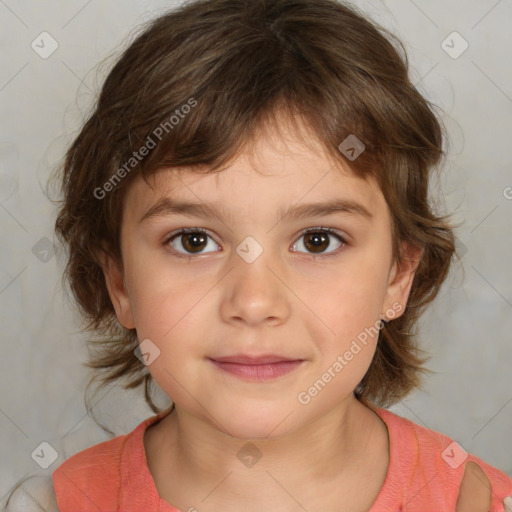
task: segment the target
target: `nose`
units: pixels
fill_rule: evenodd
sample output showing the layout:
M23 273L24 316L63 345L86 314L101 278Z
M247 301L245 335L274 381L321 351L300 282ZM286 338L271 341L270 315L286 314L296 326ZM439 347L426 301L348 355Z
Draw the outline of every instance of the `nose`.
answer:
M277 263L278 259L269 252L264 250L255 260L248 259L235 252L230 260L230 271L224 280L224 290L221 301L220 311L224 321L256 327L261 324L278 325L286 321L290 314L289 293L283 271Z

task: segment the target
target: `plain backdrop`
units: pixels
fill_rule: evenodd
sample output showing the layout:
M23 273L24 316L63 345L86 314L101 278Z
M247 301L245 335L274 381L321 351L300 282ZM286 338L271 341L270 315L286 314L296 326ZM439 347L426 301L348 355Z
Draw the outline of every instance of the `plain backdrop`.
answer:
M44 194L45 183L79 128L110 66L97 70L98 63L112 53L118 54L138 25L173 7L177 2L160 0L54 0L50 1L0 0L0 227L0 304L2 356L0 360L0 501L25 474L51 473L62 461L78 451L109 438L86 413L83 397L89 371L82 365L88 355L77 314L61 289L62 257L55 253L53 227L56 211ZM423 0L391 0L358 3L368 15L398 35L404 41L410 60L411 78L423 94L444 111L443 118L449 132L449 158L433 191L442 192L440 207L455 212L454 220L461 223L456 240L463 257L437 299L421 320L422 347L433 356L428 365L435 373L425 379L425 387L389 409L417 423L452 437L465 449L512 476L512 270L512 68L510 64L512 5L511 1ZM139 392L127 392L114 385L98 395L93 412L118 435L128 432L152 413ZM35 462L42 443L49 443L58 457L46 470Z

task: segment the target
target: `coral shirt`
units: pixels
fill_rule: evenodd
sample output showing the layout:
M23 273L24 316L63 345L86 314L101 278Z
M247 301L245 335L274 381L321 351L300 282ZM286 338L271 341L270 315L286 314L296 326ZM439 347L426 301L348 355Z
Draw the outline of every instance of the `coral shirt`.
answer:
M416 424L372 403L365 401L366 405L376 412L387 426L390 444L390 463L385 481L377 498L369 512L454 512L463 475L465 462L474 461L483 469L492 485L492 503L491 512L504 512L503 499L512 494L512 480L503 472L487 464L475 456L467 453L447 436ZM53 473L54 486L60 512L181 512L159 497L155 484L147 466L143 438L146 428L166 415L168 410L142 421L131 433L119 436L91 447L78 453L64 461Z

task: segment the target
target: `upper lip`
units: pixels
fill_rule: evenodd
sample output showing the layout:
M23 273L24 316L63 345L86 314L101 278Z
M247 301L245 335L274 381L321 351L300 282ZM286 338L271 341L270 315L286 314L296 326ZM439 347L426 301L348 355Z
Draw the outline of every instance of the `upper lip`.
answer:
M224 362L240 364L253 365L268 364L286 361L300 361L301 359L269 354L271 355L252 356L242 354L230 356L220 357L213 357L209 359L219 362Z

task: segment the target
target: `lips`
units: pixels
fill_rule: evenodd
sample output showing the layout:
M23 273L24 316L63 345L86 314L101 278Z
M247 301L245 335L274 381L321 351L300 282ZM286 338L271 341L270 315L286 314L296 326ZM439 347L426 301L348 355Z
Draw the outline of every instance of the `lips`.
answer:
M217 357L209 358L215 361L222 363L230 363L248 365L259 365L268 364L291 361L301 361L301 359L291 358L283 356L277 355L272 355L252 356L240 354L240 355L229 356L223 357Z
M302 365L304 360L300 359L294 359L279 355L271 355L251 356L250 355L238 355L208 358L219 370L230 375L248 381L264 381L277 378L291 372Z

